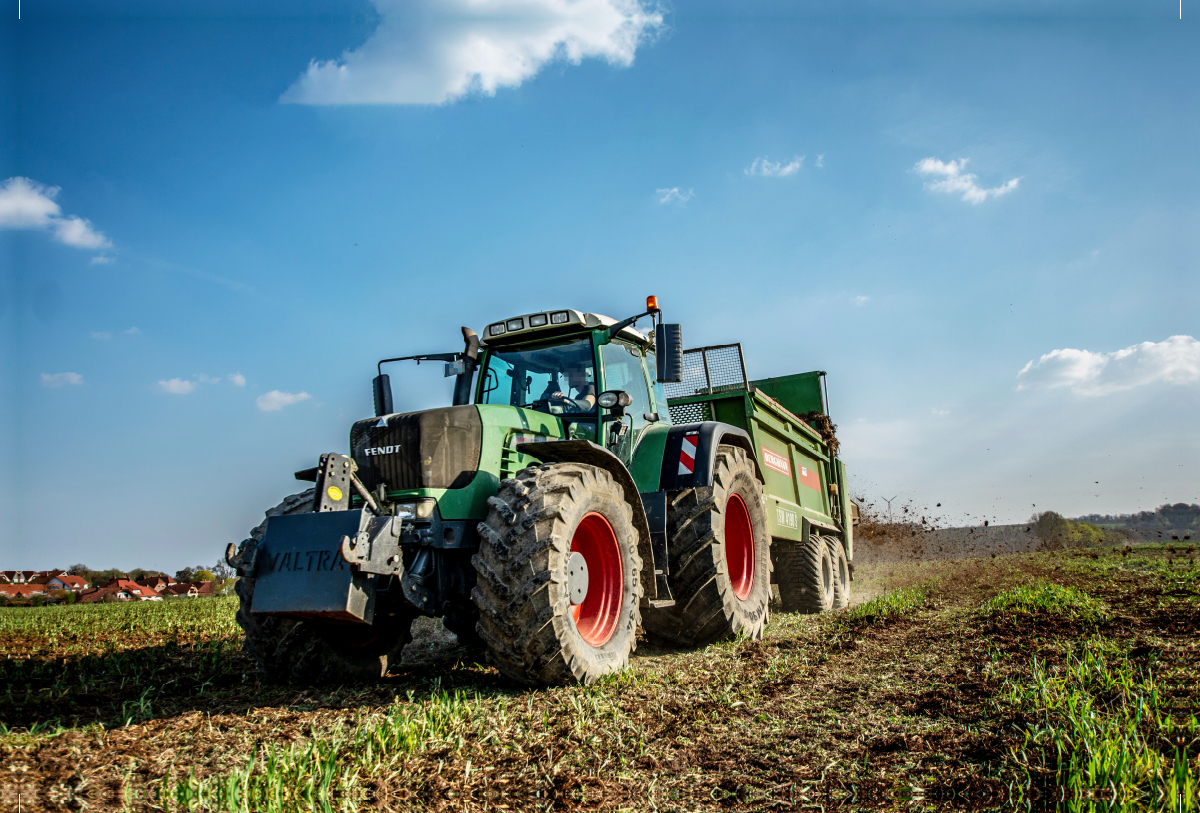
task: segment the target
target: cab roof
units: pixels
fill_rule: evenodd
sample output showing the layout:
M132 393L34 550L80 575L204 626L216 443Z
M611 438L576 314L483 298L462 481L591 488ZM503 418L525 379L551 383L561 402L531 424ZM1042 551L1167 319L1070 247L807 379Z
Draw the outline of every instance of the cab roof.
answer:
M486 347L583 332L612 326L619 321L603 315L566 309L534 312L511 317L488 325L481 333L481 341ZM651 343L648 337L630 325L621 329L617 335L622 338L647 347Z

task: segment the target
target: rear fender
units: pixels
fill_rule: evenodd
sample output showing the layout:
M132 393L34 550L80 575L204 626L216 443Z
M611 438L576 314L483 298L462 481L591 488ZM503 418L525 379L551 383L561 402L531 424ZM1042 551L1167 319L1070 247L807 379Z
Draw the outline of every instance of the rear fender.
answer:
M526 443L518 444L516 449L523 454L531 456L543 462L571 462L592 465L609 472L622 488L626 501L632 509L633 521L639 536L638 550L642 563L643 605L658 598L658 593L655 575L655 562L648 519L633 477L620 459L610 451L590 441L577 439Z
M757 454L749 434L742 429L716 420L672 426L667 438L660 477L660 490L673 491L712 486L716 455L720 444L742 447L754 466L759 482L765 481L757 459Z

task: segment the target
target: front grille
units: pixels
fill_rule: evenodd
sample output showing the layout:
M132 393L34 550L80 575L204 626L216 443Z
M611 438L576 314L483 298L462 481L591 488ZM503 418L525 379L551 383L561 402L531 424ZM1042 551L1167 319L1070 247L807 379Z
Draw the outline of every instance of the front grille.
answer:
M353 425L350 437L351 454L359 468L358 476L369 490L382 482L391 491L424 488L462 488L470 483L478 467L481 448L482 426L478 411L475 406L457 406L362 420Z

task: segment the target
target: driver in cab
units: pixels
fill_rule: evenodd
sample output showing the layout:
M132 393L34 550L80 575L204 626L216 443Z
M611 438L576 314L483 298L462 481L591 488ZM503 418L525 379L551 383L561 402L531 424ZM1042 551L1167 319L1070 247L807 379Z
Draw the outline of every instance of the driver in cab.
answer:
M583 367L572 367L555 377L548 386L543 398L553 404L563 407L566 412L575 413L587 413L594 410L596 403L596 389L594 383L589 382L589 375ZM567 392L558 389L560 378L565 378L567 382ZM575 397L571 397L570 391L576 392Z

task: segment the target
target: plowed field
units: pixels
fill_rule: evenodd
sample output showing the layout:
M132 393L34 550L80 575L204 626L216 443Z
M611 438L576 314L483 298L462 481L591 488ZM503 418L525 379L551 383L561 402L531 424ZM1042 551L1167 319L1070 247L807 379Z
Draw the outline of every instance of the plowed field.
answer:
M894 530L860 542L854 587L870 600L826 617L774 614L763 641L729 641L697 651L662 651L642 643L629 671L592 686L533 691L506 684L488 667L470 662L437 622L423 621L402 667L376 686L285 688L261 683L240 647L232 600L208 599L147 604L0 609L0 810L24 811L137 809L198 810L785 810L805 808L978 810L1086 799L1197 810L1200 598L1196 552L1157 547L1014 553L1012 544L994 555L974 542L947 552L947 540ZM912 547L896 556L901 537Z

